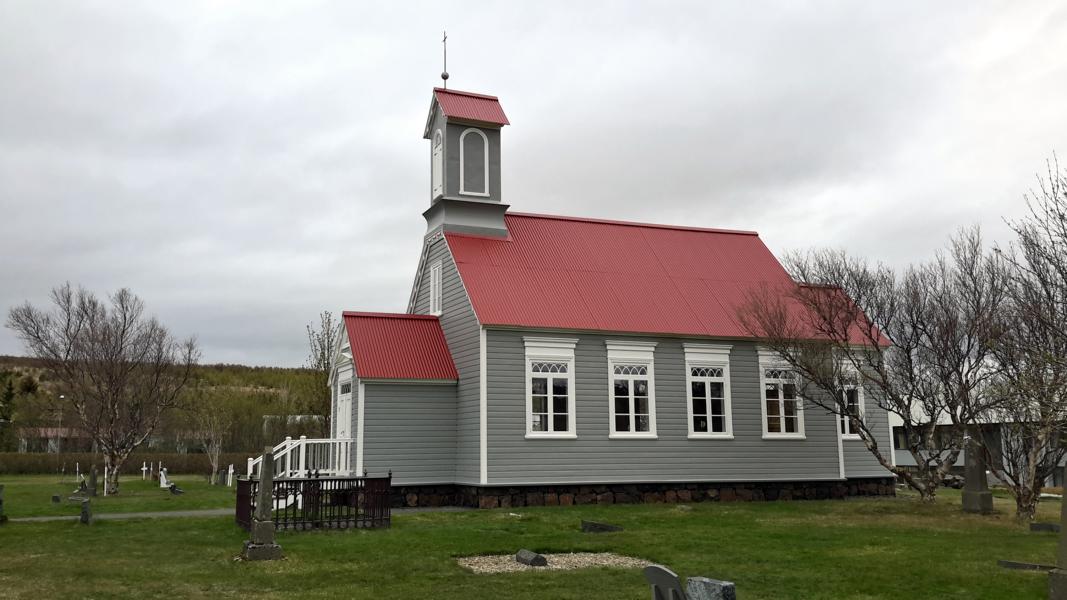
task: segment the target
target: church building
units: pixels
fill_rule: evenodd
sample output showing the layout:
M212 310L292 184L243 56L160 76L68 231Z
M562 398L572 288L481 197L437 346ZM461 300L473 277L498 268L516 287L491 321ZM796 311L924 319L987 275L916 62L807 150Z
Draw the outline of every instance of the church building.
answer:
M379 476L392 472L395 502L410 506L450 504L486 507L549 504L812 498L893 493L893 479L840 417L802 402L788 367L750 337L738 323L737 312L747 293L761 285L784 290L795 284L755 232L550 215L512 210L501 192L502 129L510 123L497 97L436 87L423 133L430 144L430 189L421 257L405 313L345 312L330 383L333 395L333 438L348 441L347 471ZM888 445L892 442L886 412L859 394L859 411Z

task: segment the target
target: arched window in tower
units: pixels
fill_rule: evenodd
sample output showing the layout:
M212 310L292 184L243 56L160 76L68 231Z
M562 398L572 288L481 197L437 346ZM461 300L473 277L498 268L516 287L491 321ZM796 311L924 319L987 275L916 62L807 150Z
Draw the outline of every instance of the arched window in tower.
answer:
M460 194L483 196L489 196L489 145L487 137L482 131L474 128L469 128L460 135L460 165L461 177Z
M443 195L443 136L441 130L437 130L433 138L432 157L432 198L435 199Z

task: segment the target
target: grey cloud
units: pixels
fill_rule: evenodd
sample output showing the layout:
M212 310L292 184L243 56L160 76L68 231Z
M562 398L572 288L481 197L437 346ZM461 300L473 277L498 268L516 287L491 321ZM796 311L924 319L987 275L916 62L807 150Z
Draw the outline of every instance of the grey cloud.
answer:
M428 150L420 132L440 66L440 29L449 28L451 86L499 95L513 124L504 131L504 196L515 210L755 229L776 253L811 245L834 245L897 265L924 258L957 226L980 222L994 239L1006 239L1003 218L1021 214L1021 195L1067 130L1067 12L1056 3L767 3L735 5L700 2L646 3L170 3L24 3L0 4L0 282L0 309L27 299L41 303L51 286L70 279L103 293L128 285L179 335L198 335L208 360L296 366L304 357L303 327L322 309L404 310L418 256L428 185ZM0 353L19 353L18 340L1 330Z

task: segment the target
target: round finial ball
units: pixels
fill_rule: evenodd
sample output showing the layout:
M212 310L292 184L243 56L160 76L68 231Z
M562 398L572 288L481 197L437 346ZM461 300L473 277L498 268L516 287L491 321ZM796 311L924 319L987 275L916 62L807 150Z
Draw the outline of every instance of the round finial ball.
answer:
M447 71L441 73L441 78L446 81L449 79L449 75Z

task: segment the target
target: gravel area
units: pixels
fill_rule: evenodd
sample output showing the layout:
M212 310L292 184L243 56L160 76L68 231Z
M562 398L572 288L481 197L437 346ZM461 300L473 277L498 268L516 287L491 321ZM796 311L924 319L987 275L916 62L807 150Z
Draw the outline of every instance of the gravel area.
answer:
M514 555L495 555L464 557L456 559L461 566L478 574L486 574L512 572L531 570L568 570L603 566L614 568L643 568L654 563L646 560L609 553L561 553L561 554L544 554L548 564L544 567L534 567L523 564L516 561Z

